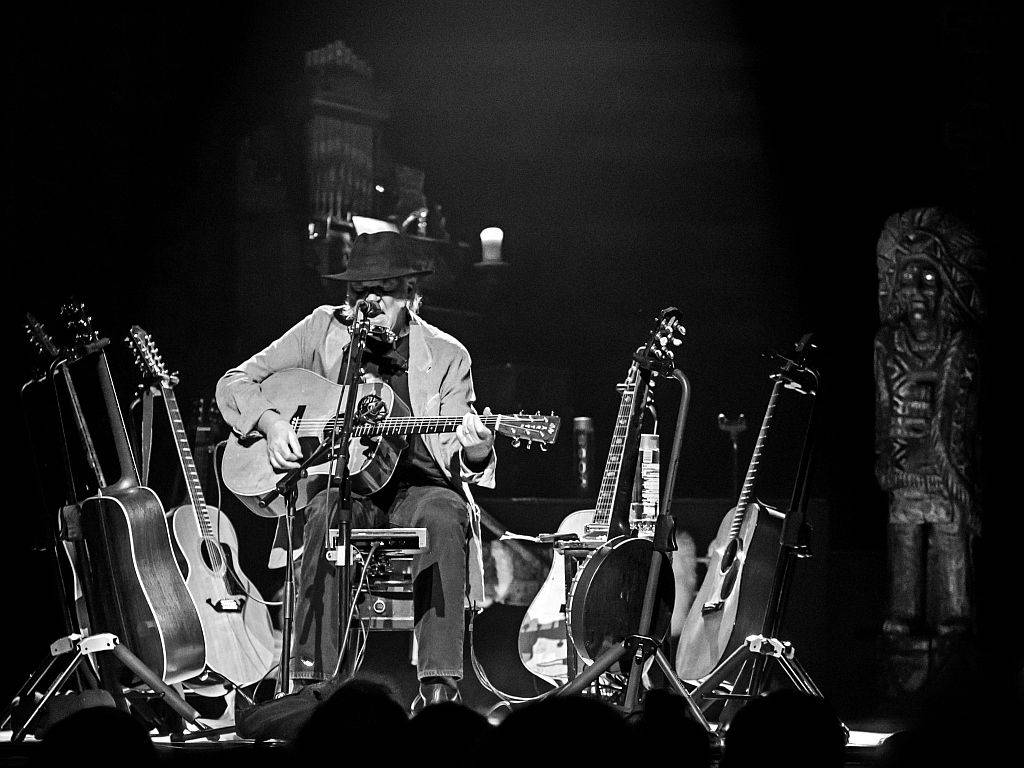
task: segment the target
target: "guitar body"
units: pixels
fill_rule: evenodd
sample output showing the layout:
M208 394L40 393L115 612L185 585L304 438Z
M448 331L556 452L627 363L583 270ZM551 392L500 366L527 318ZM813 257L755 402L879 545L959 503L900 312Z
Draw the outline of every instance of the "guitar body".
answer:
M760 632L774 576L784 515L766 505L752 503L747 506L738 537L730 535L734 518L741 510L737 507L724 517L712 546L707 573L684 622L677 647L676 672L682 680L697 680L706 676L729 654L742 644L747 636Z
M266 507L260 506L259 498L273 491L284 473L273 468L268 459L265 439L260 434L253 439L230 437L222 461L223 482L253 513L265 517L280 517L286 514L285 502L280 496ZM286 418L325 423L335 417L341 391L347 389L303 368L277 372L260 384L264 394ZM349 473L356 493L368 494L384 486L394 471L406 442L400 435L385 437L354 438L350 443ZM360 384L357 394L357 404L369 395L383 401L388 416L405 416L410 412L384 383ZM304 456L308 456L321 441L326 428L314 436L298 433ZM296 508L301 509L309 503L308 481L300 480L297 485L298 494ZM330 461L308 468L309 475L327 475L330 470Z
M177 683L202 673L206 660L204 632L196 607L175 562L162 504L154 492L143 485L104 490L104 495L89 498L82 503L82 530L91 566L94 600L90 601L93 632L111 632L117 635L130 650L167 683Z
M654 545L649 539L621 536L608 541L586 559L573 584L567 607L567 617L571 641L584 662L590 664L603 653L629 636L638 632ZM662 552L663 561L658 580L649 636L660 642L666 637L669 628L674 598L674 582L668 556Z
M544 582L526 612L519 630L518 649L523 663L532 674L554 684L568 682L567 658L565 557L554 548L550 570ZM572 512L559 525L557 533L575 533L580 539L584 536L586 528L594 519L595 509Z
M212 566L194 508L189 504L173 510L172 524L175 540L187 564L186 586L194 601L206 640L206 663L209 668L239 686L249 685L262 679L275 663L277 655L274 633L267 605L245 597L247 593L260 597L256 588L240 568L238 558L238 537L229 519L221 514L214 529L220 545L222 566L220 570ZM190 683L190 687L198 693L211 696L222 695L225 689L219 685L204 687ZM223 610L225 600L241 600L241 611ZM216 509L206 508L210 514L219 515Z

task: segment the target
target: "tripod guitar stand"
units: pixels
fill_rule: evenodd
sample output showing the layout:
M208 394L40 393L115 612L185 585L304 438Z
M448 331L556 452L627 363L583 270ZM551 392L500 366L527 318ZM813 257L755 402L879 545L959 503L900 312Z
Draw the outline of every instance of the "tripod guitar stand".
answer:
M797 560L810 557L807 541L806 507L808 498L810 470L813 460L816 431L816 397L820 389L820 376L818 371L797 360L775 353L775 357L782 361L786 388L813 399L789 508L784 521L779 539L779 548L771 590L768 597L760 632L749 636L701 680L691 695L705 710L716 700L725 701L719 721L727 724L742 704L762 694L767 688L771 668L778 667L796 690L822 699L822 693L796 657L796 650L790 642L779 639L779 632L791 585L794 565ZM796 347L798 352L806 352L806 347L812 346L808 335ZM718 691L720 685L727 680L735 681L730 692Z

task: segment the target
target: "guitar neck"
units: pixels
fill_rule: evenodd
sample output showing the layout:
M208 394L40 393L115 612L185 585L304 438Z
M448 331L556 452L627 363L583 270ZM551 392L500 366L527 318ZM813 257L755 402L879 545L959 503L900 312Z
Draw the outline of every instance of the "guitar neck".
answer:
M96 365L101 388L111 428L121 474L121 476L116 485L122 487L132 487L140 485L140 477L128 435L128 430L120 407L108 361L105 352L101 350L97 353Z
M774 384L765 414L755 445L737 504L738 511L733 520L730 531L732 537L737 537L744 521L747 505L754 499L754 489L757 472L765 440L769 431L774 412L783 383L779 378Z
M103 489L108 485L100 463L98 455L84 413L76 388L74 384L69 366L66 362L61 362L59 367L69 398L77 429L88 464L92 470L99 490Z
M462 417L400 417L398 418L388 418L378 423L358 425L353 428L352 437L367 437L393 435L454 433L462 423ZM300 428L304 427L318 433L332 428L339 420L333 418L324 420L299 419L298 424ZM479 416L483 424L489 428L497 430L504 423L515 423L518 417L506 415Z
M196 513L202 535L210 540L214 539L213 529L207 512L205 500L197 469L189 446L186 429L172 388L166 385L160 385L172 431L174 435L176 449L183 472L190 502Z
M616 498L619 493L624 466L624 459L629 435L637 413L645 394L640 394L641 378L639 368L635 363L628 373L616 420L608 455L596 503L593 525L602 526L610 524Z

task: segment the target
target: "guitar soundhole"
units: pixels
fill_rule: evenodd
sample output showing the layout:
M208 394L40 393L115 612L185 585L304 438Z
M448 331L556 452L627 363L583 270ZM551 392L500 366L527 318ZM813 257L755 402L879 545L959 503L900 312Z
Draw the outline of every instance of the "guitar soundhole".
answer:
M386 404L381 397L375 394L371 394L365 396L358 401L356 408L356 420L358 424L374 424L382 421L388 416L388 409Z
M720 600L726 600L734 589L736 582L736 576L738 569L735 567L731 567L726 574L723 580L719 596Z
M738 549L738 539L732 539L729 543L722 557L720 566L720 570L723 574L730 569L736 557Z
M217 571L223 561L219 547L208 540L204 540L201 544L200 549L204 564L212 571Z

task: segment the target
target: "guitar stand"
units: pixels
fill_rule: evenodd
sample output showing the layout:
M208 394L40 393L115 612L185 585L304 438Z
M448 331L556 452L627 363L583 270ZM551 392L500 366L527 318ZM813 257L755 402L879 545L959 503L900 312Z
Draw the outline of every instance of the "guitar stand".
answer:
M823 694L797 659L795 649L791 643L759 634L748 636L742 645L737 648L700 682L691 694L694 698L707 701L706 707L714 700L725 700L726 704L721 719L724 723L731 720L732 710L737 704L757 697L768 672L768 665L774 661L786 675L796 690L823 699ZM729 677L736 670L735 683L732 693L713 693L719 685ZM745 692L736 693L737 689Z
M27 700L32 701L44 685L46 679L56 672L56 676L39 699L31 704L31 709L25 721L12 728L11 743L23 742L31 725L51 699L67 682L87 656L108 651L159 695L172 710L197 729L194 733L182 734L179 738L207 738L218 740L220 734L235 729L212 729L199 722L200 713L192 707L170 686L157 675L110 632L84 636L73 634L60 638L50 645L50 658L45 659L17 693L4 712L0 727L12 720L15 709ZM127 705L122 695L118 708L126 709Z
M653 659L665 676L672 689L685 700L695 720L713 737L715 731L690 693L675 674L658 641L649 636L657 597L657 590L664 554L672 551L674 524L670 512L676 472L679 462L682 438L688 409L690 388L688 378L677 368L671 374L680 384L682 392L666 482L655 528L652 555L648 573L638 630L604 652L585 670L566 684L549 692L544 696L562 696L580 694L625 657L630 656L627 687L621 709L628 716L638 711L643 669L648 660ZM569 652L574 653L571 641Z

